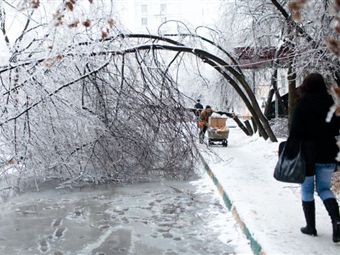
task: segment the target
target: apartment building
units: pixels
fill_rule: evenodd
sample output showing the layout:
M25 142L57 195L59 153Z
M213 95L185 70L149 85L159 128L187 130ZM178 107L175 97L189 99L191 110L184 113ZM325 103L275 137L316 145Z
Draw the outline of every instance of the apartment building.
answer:
M130 30L134 32L147 32L156 33L161 25L168 21L175 20L179 20L190 26L196 27L203 25L212 25L217 19L219 15L217 14L220 0L117 0L117 6L119 15L123 24ZM175 32L177 25L169 21L166 25L161 27L162 32Z

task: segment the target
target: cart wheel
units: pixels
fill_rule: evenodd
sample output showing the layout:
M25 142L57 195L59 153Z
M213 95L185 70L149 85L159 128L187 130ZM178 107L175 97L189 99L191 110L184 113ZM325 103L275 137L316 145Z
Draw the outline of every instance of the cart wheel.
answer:
M222 142L222 146L227 147L228 146L228 142L229 141L225 140Z

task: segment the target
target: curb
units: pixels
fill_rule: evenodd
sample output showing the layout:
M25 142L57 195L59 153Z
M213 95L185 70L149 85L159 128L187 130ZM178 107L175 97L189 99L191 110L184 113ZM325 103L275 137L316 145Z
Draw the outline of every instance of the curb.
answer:
M256 255L266 255L262 247L253 236L249 229L241 218L235 206L232 202L222 186L216 177L203 157L199 151L198 153L206 171L212 180L223 199L223 201L228 210L231 211L232 215L234 219L237 223L246 237L249 241L252 252Z

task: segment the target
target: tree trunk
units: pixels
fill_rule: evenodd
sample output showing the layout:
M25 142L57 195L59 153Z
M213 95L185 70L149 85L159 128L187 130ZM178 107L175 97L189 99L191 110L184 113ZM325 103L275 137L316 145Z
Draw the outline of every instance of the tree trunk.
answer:
M271 79L271 85L274 91L278 105L279 109L283 115L287 115L288 112L283 100L279 92L277 84L278 76L278 72L277 68L275 68Z
M251 119L253 127L254 133L256 133L258 129L257 126L256 122L252 116Z
M250 136L252 135L247 128L236 115L235 117L234 115L233 119L241 129L246 135Z
M288 89L289 93L288 100L288 128L290 129L292 119L292 115L295 107L297 95L296 90L296 74L295 69L293 66L293 62L291 61L289 65L288 72Z
M274 95L274 89L270 89L269 93L268 94L265 108L264 113L264 114L266 117L266 118L270 119L271 115L270 117L271 110L272 112L271 105L272 99Z
M249 120L245 120L244 123L247 129L250 136L254 134L254 132L251 125Z

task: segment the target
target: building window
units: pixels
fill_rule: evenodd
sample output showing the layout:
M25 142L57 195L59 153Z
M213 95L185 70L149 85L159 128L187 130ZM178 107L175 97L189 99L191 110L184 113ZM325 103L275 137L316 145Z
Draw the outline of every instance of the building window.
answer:
M147 13L147 5L146 4L142 4L141 7L141 11L143 14Z
M160 13L165 13L166 11L166 9L167 5L163 3L164 4L160 4Z
M142 17L144 18L141 18L141 25L146 26L148 23L148 21L146 17Z

